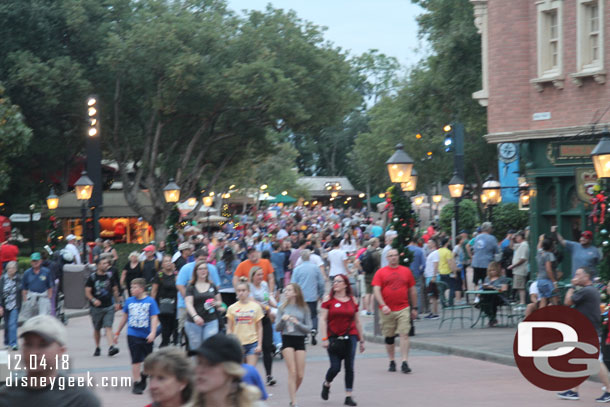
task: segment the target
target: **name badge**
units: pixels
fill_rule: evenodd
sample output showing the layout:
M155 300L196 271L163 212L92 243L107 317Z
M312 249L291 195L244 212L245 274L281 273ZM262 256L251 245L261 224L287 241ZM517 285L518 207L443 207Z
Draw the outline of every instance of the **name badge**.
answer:
M340 303L336 303L335 306L337 308L341 307L341 304Z

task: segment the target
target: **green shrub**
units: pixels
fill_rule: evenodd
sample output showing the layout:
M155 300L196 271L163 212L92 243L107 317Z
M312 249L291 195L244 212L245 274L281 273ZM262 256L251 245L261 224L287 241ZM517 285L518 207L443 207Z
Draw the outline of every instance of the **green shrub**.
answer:
M479 221L476 203L468 199L460 201L459 208L459 222L458 226L459 230L466 230L470 233L472 233ZM451 233L451 221L454 215L454 204L453 203L446 205L442 209L439 218L441 230L449 234Z
M513 229L516 231L524 228L528 225L529 217L529 212L520 210L519 211L517 203L501 203L493 208L492 216L493 234L499 239L503 239L508 231L508 230Z

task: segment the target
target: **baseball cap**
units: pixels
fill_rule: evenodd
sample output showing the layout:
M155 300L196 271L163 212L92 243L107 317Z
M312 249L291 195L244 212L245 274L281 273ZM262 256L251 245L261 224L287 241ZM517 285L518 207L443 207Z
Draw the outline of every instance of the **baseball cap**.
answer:
M186 242L182 242L178 247L178 249L179 251L191 249L191 250L193 249L192 245ZM146 248L145 249L146 251Z
M593 238L593 233L590 231L584 231L581 233L581 237L584 237L588 239L588 240L592 240Z
M149 245L145 247L144 247L143 251L154 251L152 252L156 251L156 249L154 245Z
M41 260L41 254L38 252L34 252L33 254L32 252L30 259L33 261L37 261Z
M204 341L202 345L198 348L189 352L189 356L201 356L208 360L211 363L216 364L224 362L233 362L241 364L243 358L242 347L240 343L235 336L219 333Z
M35 333L39 335L49 342L56 342L61 345L65 345L67 341L67 332L64 326L55 318L49 315L38 315L27 320L23 325L21 329L20 336L21 337L28 333Z
M75 238L77 237L73 234L70 234L66 236L66 241L69 241L77 239Z

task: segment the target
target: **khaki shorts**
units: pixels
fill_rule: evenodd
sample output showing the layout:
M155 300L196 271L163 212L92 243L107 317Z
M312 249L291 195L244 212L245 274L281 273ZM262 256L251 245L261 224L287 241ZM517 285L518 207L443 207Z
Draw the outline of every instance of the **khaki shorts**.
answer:
M513 275L513 288L516 289L525 289L526 284L527 280L527 276L517 275Z
M383 337L393 337L397 334L402 335L406 335L409 333L411 325L410 320L410 307L407 307L399 311L394 311L387 315L380 312L381 319L382 333Z
M364 280L365 282L365 293L367 294L371 294L373 293L372 286L371 284L374 276L374 274L365 274Z

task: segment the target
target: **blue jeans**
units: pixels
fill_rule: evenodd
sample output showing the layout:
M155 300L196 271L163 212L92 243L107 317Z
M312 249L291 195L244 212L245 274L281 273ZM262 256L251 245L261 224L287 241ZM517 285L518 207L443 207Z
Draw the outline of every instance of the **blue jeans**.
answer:
M185 321L185 331L188 338L189 349L194 350L200 347L200 346L205 340L219 332L218 319L209 322L205 322L203 326L200 326L193 322Z
M343 358L327 350L331 365L326 374L325 382L331 383L332 381L341 370L341 361L344 360L345 376L345 389L348 393L352 391L354 379L354 362L356 353L356 349L358 344L358 340L356 335L350 335L351 347L351 351L347 357Z
M8 311L5 310L4 317L5 323L5 327L4 344L8 346L17 346L17 338L18 316L19 311L16 307L14 310Z

